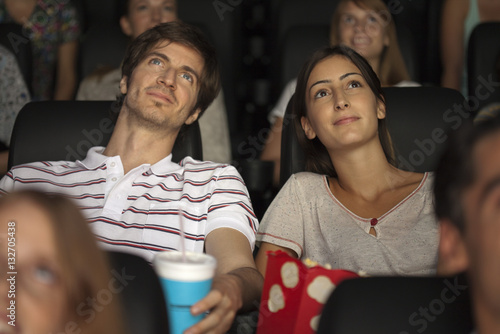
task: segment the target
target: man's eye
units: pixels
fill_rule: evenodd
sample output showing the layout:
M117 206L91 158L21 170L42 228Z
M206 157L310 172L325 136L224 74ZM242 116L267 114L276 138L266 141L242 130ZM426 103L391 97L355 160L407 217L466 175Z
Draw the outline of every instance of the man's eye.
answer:
M158 65L158 66L162 65L162 64L161 60L160 60L156 58L153 59L149 62L154 65Z
M193 78L192 75L191 75L187 73L183 73L182 75L181 73L181 77L189 81L189 82L193 82Z

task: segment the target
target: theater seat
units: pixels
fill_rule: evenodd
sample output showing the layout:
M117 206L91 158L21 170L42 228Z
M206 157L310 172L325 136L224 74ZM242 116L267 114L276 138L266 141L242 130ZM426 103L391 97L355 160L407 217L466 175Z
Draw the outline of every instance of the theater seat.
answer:
M50 161L67 160L72 161L84 158L89 148L95 146L106 146L113 130L114 124L111 118L111 113L116 107L115 102L107 101L43 101L29 103L22 108L17 117L12 134L9 156L9 168L24 163L39 161ZM178 137L173 149L173 161L177 162L189 155L195 159L202 160L202 145L198 122L194 122L182 137Z
M347 280L340 283L330 296L323 309L317 334L415 334L419 333L434 334L450 333L457 334L470 334L473 328L473 324L468 286L463 276L445 278L431 277L369 277Z
M465 100L459 92L452 89L437 87L388 87L383 89L386 95L387 124L396 150L396 159L400 168L411 171L420 172L432 171L436 168L439 157L445 146L448 131L457 130L463 122L473 119L465 106ZM288 104L283 123L281 149L280 184L283 185L288 179L290 175L304 170L305 163L304 154L298 142L292 120L291 103Z
M496 67L500 59L500 44L499 40L500 32L500 22L485 22L476 26L470 36L468 46L467 70L468 72L468 94L472 107L477 111L493 102L500 102L500 88L497 83L500 82L499 71Z
M107 251L110 264L112 269L111 274L116 281L113 286L120 299L120 303L122 307L122 315L126 325L127 334L169 334L167 309L159 279L151 265L144 259L135 255L112 251Z

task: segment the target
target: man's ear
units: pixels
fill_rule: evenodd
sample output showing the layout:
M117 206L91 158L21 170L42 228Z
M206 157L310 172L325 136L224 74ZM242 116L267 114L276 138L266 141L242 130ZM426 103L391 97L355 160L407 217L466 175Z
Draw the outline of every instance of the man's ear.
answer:
M301 119L301 124L305 134L307 138L311 140L315 138L316 136L316 134L311 125L307 117L302 116Z
M121 28L124 34L130 37L132 36L132 28L129 20L127 16L126 17L125 15L121 17L119 21L120 23Z
M199 115L201 111L201 109L199 108L197 109L196 109L194 113L189 116L185 122L186 125L190 125L191 124L197 120Z
M469 263L469 259L462 233L459 230L449 219L442 219L439 223L440 234L439 247L439 253L437 274L441 276L450 276L467 270Z
M128 77L124 75L120 81L119 88L120 88L120 92L125 95L126 93L127 95L128 87L127 88Z

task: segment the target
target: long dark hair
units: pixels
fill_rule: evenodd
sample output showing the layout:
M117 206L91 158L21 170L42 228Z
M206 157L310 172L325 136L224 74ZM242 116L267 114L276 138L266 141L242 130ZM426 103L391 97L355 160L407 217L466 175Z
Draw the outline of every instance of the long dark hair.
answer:
M293 102L293 108L292 112L294 125L298 140L304 151L306 159L306 170L312 172L336 177L337 175L329 154L326 148L317 137L310 141L306 136L301 125L301 118L307 116L306 100L307 84L311 73L318 63L325 59L338 55L342 56L349 60L358 68L378 101L385 105L385 96L382 90L380 82L376 74L366 60L354 50L345 46L336 46L332 47L325 47L315 52L306 62L303 66L298 76L296 89ZM379 138L385 155L387 160L390 164L395 166L395 156L391 138L386 123L385 119L378 119L378 128Z

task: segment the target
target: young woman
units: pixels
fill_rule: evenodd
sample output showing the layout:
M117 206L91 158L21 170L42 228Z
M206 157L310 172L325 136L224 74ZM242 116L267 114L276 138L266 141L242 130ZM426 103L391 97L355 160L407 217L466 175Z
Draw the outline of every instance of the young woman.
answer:
M4 269L0 286L1 300L0 333L61 333L69 331L92 334L105 333L121 334L125 333L119 312L119 295L110 293L114 297L99 303L103 291L108 291L112 277L104 253L98 248L94 237L79 210L71 201L59 195L50 195L29 191L10 194L0 198L0 246L4 250L0 255L1 268ZM8 271L15 271L15 294L9 294L11 287L5 276ZM15 301L15 318L9 318L10 312L7 308ZM15 319L15 327L7 323ZM97 304L92 306L92 300L97 300ZM8 265L12 265L11 270L7 270Z
M433 210L432 183L432 174L421 174L404 171L394 167L394 152L385 121L386 113L385 100L378 77L366 60L350 48L342 46L319 50L306 62L299 75L293 105L293 121L302 146L306 155L306 172L293 175L284 186L267 211L260 226L257 238L260 248L256 261L259 270L265 275L267 260L266 251L282 250L297 258L309 258L323 264L330 263L332 267L356 271L364 271L369 274L422 275L435 273L437 258L438 230Z
M388 8L382 0L341 0L338 5L333 15L330 27L330 45L344 45L350 47L365 57L380 79L383 86L414 86L419 84L411 81L398 44L395 25ZM272 130L261 156L261 160L271 161L275 162L275 173L274 178L276 185L279 179L279 173L281 138L281 130L286 107L295 90L296 80L292 80L285 88L278 102L269 115L269 119L272 125Z

